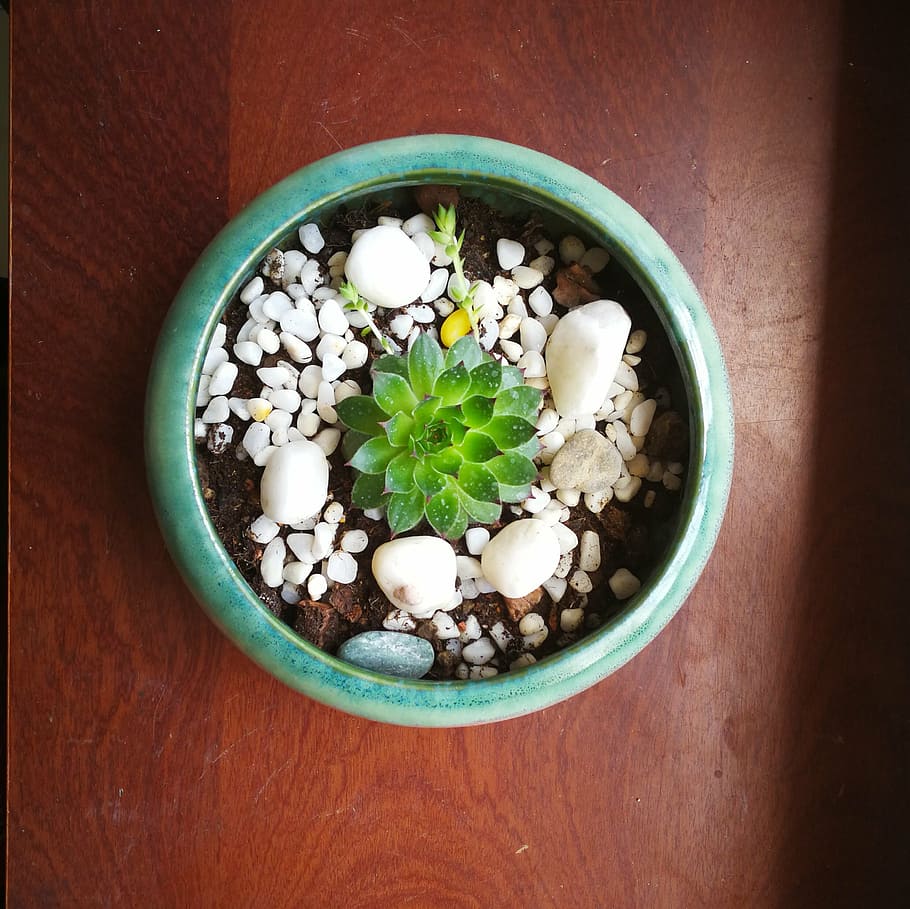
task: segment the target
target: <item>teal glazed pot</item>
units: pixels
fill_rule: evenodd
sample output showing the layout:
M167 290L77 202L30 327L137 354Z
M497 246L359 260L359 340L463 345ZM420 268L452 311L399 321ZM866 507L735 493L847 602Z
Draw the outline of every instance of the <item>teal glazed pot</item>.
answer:
M338 153L299 170L256 198L215 237L184 282L162 328L148 384L145 430L147 470L152 497L166 543L189 588L216 624L244 653L281 681L314 699L344 711L383 722L415 726L458 726L502 720L545 708L591 686L630 660L667 625L693 588L713 548L725 510L733 463L733 421L728 381L716 332L689 276L663 240L637 212L591 177L549 156L500 141L459 135L425 135L377 142ZM404 188L424 183L455 184L509 212L539 210L555 229L565 228L605 247L636 282L668 335L688 400L690 455L676 530L661 560L617 616L573 645L529 667L481 681L414 682L362 670L316 648L274 617L246 583L222 544L208 516L196 470L193 429L198 375L217 322L240 288L253 274L266 253L291 235L301 223L329 217L337 206L376 196L396 198Z

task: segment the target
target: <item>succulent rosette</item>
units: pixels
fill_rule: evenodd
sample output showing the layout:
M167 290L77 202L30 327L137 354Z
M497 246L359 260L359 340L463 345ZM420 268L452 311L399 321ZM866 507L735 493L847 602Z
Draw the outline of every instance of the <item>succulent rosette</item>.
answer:
M337 404L338 417L348 428L344 441L344 452L356 474L352 495L353 504L365 509L385 507L388 524L394 534L412 529L425 518L437 533L449 539L461 538L470 522L490 524L500 519L502 504L524 501L538 473L532 459L539 449L535 426L542 395L540 390L523 384L522 371L485 353L472 336L461 337L447 352L429 335L421 332L406 356L383 355L372 364L373 394L352 396Z

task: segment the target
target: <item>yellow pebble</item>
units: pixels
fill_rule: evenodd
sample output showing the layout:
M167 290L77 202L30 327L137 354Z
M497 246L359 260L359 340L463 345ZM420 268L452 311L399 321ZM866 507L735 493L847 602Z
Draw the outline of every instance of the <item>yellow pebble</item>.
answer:
M460 338L468 334L471 330L471 326L469 318L464 309L456 309L446 318L441 327L440 336L443 346L450 347Z

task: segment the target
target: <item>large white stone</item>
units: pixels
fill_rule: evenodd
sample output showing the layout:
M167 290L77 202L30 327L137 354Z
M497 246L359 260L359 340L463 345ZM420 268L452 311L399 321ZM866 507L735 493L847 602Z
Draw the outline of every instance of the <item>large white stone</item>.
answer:
M559 562L561 552L559 539L551 527L542 520L530 518L515 521L509 524L491 539L483 549L481 563L485 579L505 596L514 598L526 596L552 576Z
M546 371L555 405L560 415L570 417L585 416L596 412L604 401L621 361L631 328L630 317L618 302L599 300L577 307L561 318L553 331L546 348Z
M445 612L455 597L456 557L452 546L440 538L428 536L415 536L396 539L381 545L376 549L372 561L372 570L377 583L393 605L408 613L421 614L441 609Z
M374 304L387 308L398 308L414 302L426 288L430 278L430 267L419 247L400 228L388 225L381 225L364 231L353 243L345 265L345 274L361 295Z
M328 462L321 447L307 440L300 440L285 444L276 450L269 459L262 476L260 486L261 505L264 514L273 521L283 524L295 524L303 521L320 511L327 498L329 469Z

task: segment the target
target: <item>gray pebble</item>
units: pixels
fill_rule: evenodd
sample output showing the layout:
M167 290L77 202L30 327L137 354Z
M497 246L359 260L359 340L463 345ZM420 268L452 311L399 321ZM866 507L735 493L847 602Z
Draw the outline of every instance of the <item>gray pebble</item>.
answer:
M411 635L388 631L369 631L357 635L344 642L340 647L337 654L339 658L366 669L399 677L417 679L423 677L433 665L435 657L433 646L425 639Z
M577 489L584 493L598 492L610 487L621 474L622 457L614 444L596 430L583 430L570 437L556 454L550 468L550 480L560 489Z

